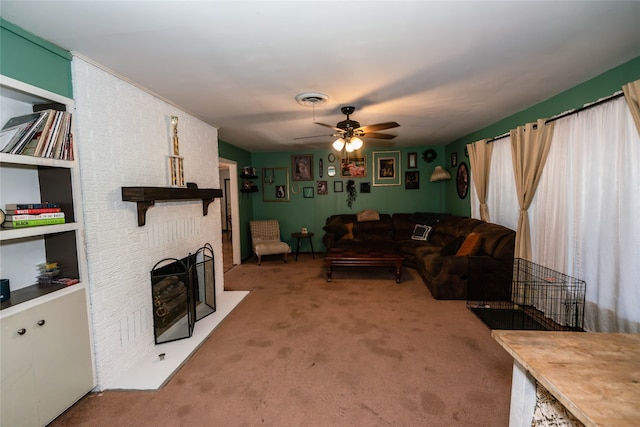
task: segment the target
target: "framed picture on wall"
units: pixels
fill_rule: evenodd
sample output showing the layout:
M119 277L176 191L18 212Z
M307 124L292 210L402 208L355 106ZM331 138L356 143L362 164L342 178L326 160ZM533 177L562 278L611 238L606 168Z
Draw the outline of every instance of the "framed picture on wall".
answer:
M413 153L408 153L408 157L407 168L416 168L417 166L417 152L411 152Z
M295 154L291 155L292 163L292 181L309 181L313 180L313 154Z
M457 152L453 152L451 155L451 167L456 167L458 163L457 160Z
M327 181L323 180L319 180L321 181L317 181L317 194L320 195L328 195L328 186Z
M306 198L314 198L314 187L303 187L303 197Z
M382 152L372 152L374 169L373 186L394 186L401 185L401 180L400 176L401 172L401 164L400 151L386 151Z
M343 182L341 181L334 181L333 185L334 187L334 193L343 192Z
M405 189L419 189L419 172L417 171L409 171L405 172Z
M351 178L356 177L361 178L366 177L366 157L362 156L362 157L349 156L341 159L341 172L340 176L344 178Z

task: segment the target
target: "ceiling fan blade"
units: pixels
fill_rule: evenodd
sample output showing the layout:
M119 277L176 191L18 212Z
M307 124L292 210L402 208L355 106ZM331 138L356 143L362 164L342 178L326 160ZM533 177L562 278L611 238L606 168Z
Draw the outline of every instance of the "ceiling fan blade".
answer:
M309 139L313 138L326 137L331 137L334 135L332 134L322 134L324 135L320 135L301 137L293 138L293 140Z
M398 135L387 134L383 133L369 132L362 135L366 138L385 139L393 139Z
M363 126L359 128L355 129L357 130L362 130L366 135L367 133L382 130L394 128L401 126L396 122L384 122L386 123L382 123L376 124Z
M326 124L317 122L314 122L315 124L323 126L334 130L343 133L344 131L344 130L333 126L331 125Z

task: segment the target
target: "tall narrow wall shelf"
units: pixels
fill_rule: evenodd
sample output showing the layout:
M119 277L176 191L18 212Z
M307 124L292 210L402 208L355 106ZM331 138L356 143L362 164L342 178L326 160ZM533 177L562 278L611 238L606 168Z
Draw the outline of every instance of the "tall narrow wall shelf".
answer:
M222 189L216 189L177 188L171 187L122 187L122 201L137 202L138 226L144 226L146 221L146 212L148 208L154 205L156 201L165 200L163 201L174 200L186 200L201 199L203 206L203 214L205 217L208 213L208 205L217 198L222 198Z

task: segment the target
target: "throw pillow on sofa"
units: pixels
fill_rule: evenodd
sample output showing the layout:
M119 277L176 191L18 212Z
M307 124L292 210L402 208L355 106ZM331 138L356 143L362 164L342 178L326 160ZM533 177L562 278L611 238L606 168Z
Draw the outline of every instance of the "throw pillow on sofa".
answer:
M334 235L336 239L339 239L348 233L348 229L339 217L336 217L324 226L323 230Z
M416 224L415 224L411 239L415 240L426 241L427 241L430 234L432 230L432 227L426 225Z
M471 232L465 239L462 245L455 254L458 256L473 256L478 254L480 250L481 242L481 237L482 237L479 233Z
M362 211L361 211L356 214L357 222L376 221L380 220L380 218L379 213L375 210L364 210Z
M353 229L354 224L352 223L346 223L348 224L344 224L347 231L348 232L344 235L343 235L341 239L344 240L354 240Z
M442 256L448 256L455 255L462 244L464 242L465 238L464 236L460 236L455 238L445 246L441 249L440 254Z

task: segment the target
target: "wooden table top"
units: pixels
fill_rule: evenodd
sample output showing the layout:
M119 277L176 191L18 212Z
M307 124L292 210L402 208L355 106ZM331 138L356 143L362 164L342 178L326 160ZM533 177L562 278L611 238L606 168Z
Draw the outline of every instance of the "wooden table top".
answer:
M397 253L394 249L384 248L330 248L327 252L325 259L329 260L393 260L397 261L405 259Z
M640 426L640 334L572 332L518 331L493 330L492 337L542 385L578 419L587 426Z

